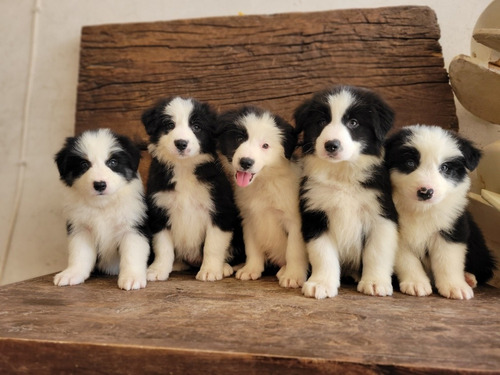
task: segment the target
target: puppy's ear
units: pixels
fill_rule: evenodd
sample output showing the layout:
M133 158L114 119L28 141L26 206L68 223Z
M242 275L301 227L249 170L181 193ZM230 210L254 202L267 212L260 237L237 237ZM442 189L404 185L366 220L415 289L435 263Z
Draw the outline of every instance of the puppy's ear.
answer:
M157 107L153 107L144 111L141 117L142 122L145 127L147 134L151 136L152 135L157 131L159 125L158 122L158 112Z
M283 143L286 159L290 159L296 147L297 143L297 133L295 128L283 119L280 117L275 115L274 118L276 123L278 127L282 131L283 139L284 143Z
M295 129L296 133L299 134L303 131L308 118L310 117L311 106L313 101L309 99L305 101L300 105L296 109L294 113L294 118L296 126Z
M458 136L456 138L459 148L463 155L465 159L465 166L469 171L473 171L478 165L482 155L482 152L478 149L468 140Z
M394 122L394 112L390 106L384 101L380 97L375 97L373 108L374 112L374 128L376 137L380 141L384 141L385 137L392 127Z
M116 137L121 146L128 156L131 164L131 166L134 172L137 172L141 156L140 150L137 144L133 142L130 138L122 135L116 135Z
M67 173L67 167L68 157L70 153L70 150L73 146L76 140L76 137L70 137L66 138L65 143L62 149L55 155L54 159L56 163L59 173L61 179L64 179L64 177Z
M215 135L217 130L217 114L215 110L207 103L203 102L202 104L201 102L201 109L207 121L208 126L212 133L213 134Z

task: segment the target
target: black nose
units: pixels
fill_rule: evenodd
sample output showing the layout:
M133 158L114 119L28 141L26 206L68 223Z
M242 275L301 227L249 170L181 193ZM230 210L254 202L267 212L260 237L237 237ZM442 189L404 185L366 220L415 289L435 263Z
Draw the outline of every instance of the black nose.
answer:
M251 168L255 162L253 159L244 157L240 159L240 166L245 170L247 170Z
M188 144L188 141L180 139L181 140L176 140L175 139L174 144L179 151L183 151L187 148Z
M423 201L431 199L433 195L434 191L431 187L431 189L428 189L424 187L421 187L417 192L417 196L419 200L423 200Z
M341 146L341 142L337 139L333 139L335 140L332 140L325 142L324 146L326 151L330 153L333 153L339 150Z
M106 189L107 185L105 181L94 181L93 185L95 190L99 192L103 192Z

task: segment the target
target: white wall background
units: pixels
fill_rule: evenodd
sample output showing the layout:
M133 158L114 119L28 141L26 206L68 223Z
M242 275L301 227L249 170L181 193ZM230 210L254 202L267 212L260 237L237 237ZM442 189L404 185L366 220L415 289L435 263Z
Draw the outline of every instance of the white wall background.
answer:
M165 0L0 0L0 48L2 55L0 66L0 184L0 285L60 270L66 265L65 221L61 215L60 197L62 192L53 158L65 138L73 134L78 70L80 30L83 25L137 22L245 14L263 14L287 12L301 12L351 8L405 5L428 5L436 11L442 34L441 40L446 68L454 56L461 53L470 54L470 40L473 27L478 17L491 0L295 0L219 0L215 1L199 0L181 1ZM500 138L500 126L484 123L457 105L461 132L475 141L481 146Z

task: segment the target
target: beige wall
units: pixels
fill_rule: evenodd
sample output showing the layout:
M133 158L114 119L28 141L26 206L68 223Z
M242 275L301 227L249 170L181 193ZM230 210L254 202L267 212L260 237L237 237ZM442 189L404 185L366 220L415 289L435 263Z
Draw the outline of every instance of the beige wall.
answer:
M0 5L0 48L2 52L0 75L1 84L0 99L0 151L2 158L0 169L0 285L59 270L66 265L66 245L64 220L61 215L60 195L61 189L52 155L61 147L64 138L73 134L78 65L79 39L82 25L147 21L243 14L257 14L400 5L428 5L436 11L442 32L442 43L446 67L454 56L460 53L469 54L471 32L476 20L491 0L402 0L361 0L357 1L321 0L254 0L250 1L232 0L207 1L195 0L184 2L165 0L1 0ZM474 117L458 106L460 130L481 145L500 138L500 126L488 124Z

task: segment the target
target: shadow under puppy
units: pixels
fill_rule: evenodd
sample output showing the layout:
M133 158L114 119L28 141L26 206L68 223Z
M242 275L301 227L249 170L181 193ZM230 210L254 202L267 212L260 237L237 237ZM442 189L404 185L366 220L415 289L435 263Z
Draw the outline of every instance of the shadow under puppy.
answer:
M147 277L150 281L167 279L172 270L181 270L192 266L200 268L195 278L204 281L215 281L231 275L233 270L229 262L233 255L231 243L233 235L239 224L239 215L235 204L231 187L216 153L214 133L216 115L209 105L190 98L173 97L161 100L152 108L145 111L142 117L142 121L150 138L149 151L152 157L147 186L148 218L153 237L154 262L148 267ZM236 251L243 251L240 247L236 247Z
M118 286L126 290L144 288L146 284L146 271L148 257L150 253L149 236L146 224L146 207L141 179L137 171L140 158L140 150L127 137L118 135L107 129L85 131L80 136L67 138L65 144L55 157L61 179L66 187L64 208L67 221L67 229L69 244L69 258L68 267L54 277L54 284L59 286L72 285L83 283L94 269L107 274L118 275Z
M395 271L400 283L400 290L404 293L417 296L425 296L432 293L431 277L434 281L438 292L444 297L456 299L469 299L473 297L473 288L478 283L484 283L492 277L495 263L479 229L466 209L470 179L467 172L476 169L482 154L470 142L449 131L436 126L415 125L403 128L388 139L386 143L386 163L390 171L393 188L393 199L399 213L400 227L399 247L396 258Z
M290 159L296 146L297 136L293 127L282 119L265 110L256 107L246 106L220 115L218 121L218 147L227 173L233 184L236 202L241 214L246 256L246 264L236 272L236 278L243 280L254 280L260 278L267 262L280 267L277 276L281 286L296 288L302 286L306 278L308 266L307 257L301 233L298 194L300 173L297 164Z
M383 163L383 142L393 123L393 112L385 102L374 93L366 89L348 86L336 86L330 89L317 93L296 109L295 118L298 130L303 132L303 175L300 191L300 205L303 237L306 242L312 273L302 290L305 296L319 299L337 296L341 273L358 281L357 290L365 294L383 296L391 295L393 291L391 278L397 242L397 213L391 198L391 187L388 172Z

